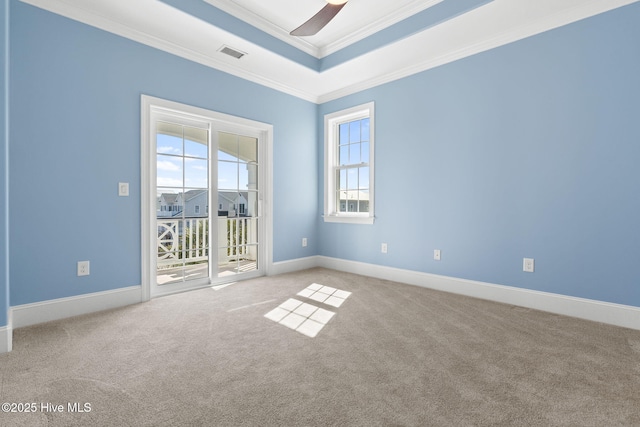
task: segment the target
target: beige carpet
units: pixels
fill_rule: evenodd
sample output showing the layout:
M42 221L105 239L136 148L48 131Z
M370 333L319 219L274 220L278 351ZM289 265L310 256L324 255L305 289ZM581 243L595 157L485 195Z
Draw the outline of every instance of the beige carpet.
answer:
M34 413L0 413L0 426L387 426L542 425L593 426L640 425L640 331L631 330L384 281L322 269L245 281L216 291L209 288L162 298L135 306L14 330L13 352L0 356L0 401L36 405ZM284 312L274 310L292 298L308 312L316 310L316 319L326 319L313 339L294 327L300 322L278 323ZM340 307L323 303L297 294L315 283L342 291ZM301 317L314 320L313 313ZM52 412L60 404L63 411Z

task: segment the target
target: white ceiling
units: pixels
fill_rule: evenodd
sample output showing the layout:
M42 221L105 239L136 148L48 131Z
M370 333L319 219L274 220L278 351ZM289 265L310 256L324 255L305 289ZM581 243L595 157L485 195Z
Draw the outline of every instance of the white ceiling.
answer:
M428 69L640 0L496 0L452 19L349 60L324 71L314 70L158 0L20 0L25 2L231 74L316 103L321 103ZM332 22L316 36L301 41L287 34L324 6L324 0L202 0L209 3L304 51L321 57L400 20L408 14L416 13L441 0L351 0ZM224 44L248 54L238 60L217 51Z
M364 38L443 1L439 0L350 0L334 19L321 31L313 36L301 38L289 36L289 33L310 18L327 4L325 0L202 0L212 5L316 57L323 57Z

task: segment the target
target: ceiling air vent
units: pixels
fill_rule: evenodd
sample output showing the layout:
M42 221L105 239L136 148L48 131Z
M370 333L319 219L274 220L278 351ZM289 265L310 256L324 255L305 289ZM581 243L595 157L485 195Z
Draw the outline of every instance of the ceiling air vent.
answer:
M233 57L237 59L239 59L246 55L246 53L239 51L228 46L222 46L218 51Z

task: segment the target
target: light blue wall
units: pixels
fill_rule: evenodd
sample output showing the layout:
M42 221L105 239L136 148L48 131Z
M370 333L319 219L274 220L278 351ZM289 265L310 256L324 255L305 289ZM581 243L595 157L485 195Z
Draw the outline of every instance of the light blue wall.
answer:
M13 0L11 4L11 87L10 206L11 223L10 250L11 306L140 284L141 257L140 190L140 94L146 94L268 123L274 124L274 262L316 254L317 170L316 105L211 69ZM91 276L76 277L76 262L80 260L91 260ZM118 181L130 182L130 198L117 197ZM310 245L303 250L299 242L302 237L310 238Z
M376 223L372 226L319 223L320 254L340 258L636 306L640 306L640 166L640 4L635 4L326 104L319 109L319 121L327 113L375 99L376 105ZM522 273L522 257L535 257L535 273ZM433 261L433 249L442 250L442 262ZM380 242L388 242L389 254L380 254ZM318 198L321 210L322 190Z
M639 199L640 117L640 5L636 4L317 107L312 104L18 2L11 0L10 111L10 290L11 306L140 284L140 94L146 94L274 124L274 262L317 254L631 305L640 306L640 273L635 270L640 249ZM372 100L376 101L376 222L372 227L322 223L322 115ZM90 277L75 276L76 260L92 260ZM522 257L536 258L536 273L522 273ZM130 198L117 197L117 182L130 181ZM7 272L5 245L0 245L0 273ZM8 306L0 291L0 327ZM442 262L432 261L432 249L442 249ZM380 242L388 242L389 254L380 254ZM301 249L300 238L309 237L309 247Z
M0 166L0 210L0 327L8 325L9 291L8 266L8 225L7 221L8 217L8 205L7 201L8 193L7 189L8 179L8 158L7 154L8 146L7 130L8 122L7 118L8 112L7 104L8 100L8 56L9 36L8 32L9 26L8 20L9 12L9 6L8 2L4 1L0 4L0 46L3 46L0 50Z

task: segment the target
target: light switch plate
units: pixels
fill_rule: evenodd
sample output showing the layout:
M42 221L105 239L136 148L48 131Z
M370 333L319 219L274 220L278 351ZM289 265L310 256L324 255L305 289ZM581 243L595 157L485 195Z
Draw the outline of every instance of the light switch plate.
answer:
M124 182L120 182L118 185L118 192L119 196L129 196L129 183Z

